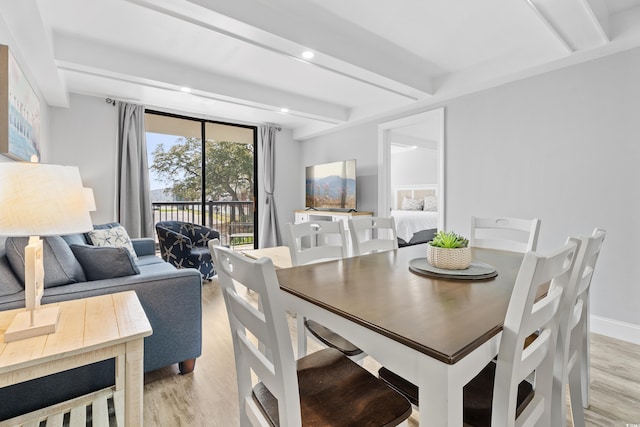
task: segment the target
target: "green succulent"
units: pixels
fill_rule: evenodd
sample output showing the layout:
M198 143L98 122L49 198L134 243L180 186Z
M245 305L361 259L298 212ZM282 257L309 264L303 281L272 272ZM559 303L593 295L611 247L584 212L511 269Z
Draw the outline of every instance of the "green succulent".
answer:
M468 239L464 238L463 236L459 235L452 231L448 232L442 230L437 232L434 236L433 240L430 241L431 246L443 248L463 248L468 246Z

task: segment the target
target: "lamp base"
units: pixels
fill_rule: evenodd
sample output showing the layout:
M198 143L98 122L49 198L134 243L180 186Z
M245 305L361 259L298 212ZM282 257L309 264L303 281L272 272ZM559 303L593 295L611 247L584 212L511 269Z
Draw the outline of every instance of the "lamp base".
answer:
M7 329L4 335L4 343L54 333L56 330L59 317L59 307L55 306L33 310L34 320L34 324L31 326L31 311L27 311L18 313L11 324Z

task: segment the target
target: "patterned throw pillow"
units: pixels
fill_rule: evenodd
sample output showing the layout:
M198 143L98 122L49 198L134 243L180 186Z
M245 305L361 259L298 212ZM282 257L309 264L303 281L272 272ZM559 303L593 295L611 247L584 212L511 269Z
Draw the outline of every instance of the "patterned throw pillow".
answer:
M129 251L133 259L137 261L137 257L130 239L124 227L120 226L117 226L112 228L92 230L87 233L93 245L103 247L124 247Z
M423 211L437 212L438 209L438 205L436 196L426 196L424 200Z
M416 199L404 196L406 197L403 198L401 210L423 210L423 199Z

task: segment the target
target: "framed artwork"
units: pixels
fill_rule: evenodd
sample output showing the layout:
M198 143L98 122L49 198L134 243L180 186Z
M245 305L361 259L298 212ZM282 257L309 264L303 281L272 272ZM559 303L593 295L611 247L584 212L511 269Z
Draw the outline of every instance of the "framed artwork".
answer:
M33 161L39 161L40 155L41 122L40 103L37 96L17 62L9 50L8 46L0 45L0 152L16 160Z

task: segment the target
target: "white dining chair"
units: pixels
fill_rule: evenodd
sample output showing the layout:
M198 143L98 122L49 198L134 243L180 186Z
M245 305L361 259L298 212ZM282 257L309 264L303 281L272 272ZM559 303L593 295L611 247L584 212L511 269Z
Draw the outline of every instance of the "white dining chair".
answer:
M406 399L337 350L326 348L295 361L280 288L272 261L268 258L253 260L219 246L212 246L222 292L227 309L234 350L238 388L240 426L339 426L348 425L395 426L405 421L411 415L411 405ZM257 304L244 293L239 293L236 288L236 282L251 290L261 303ZM251 381L254 374L259 382Z
M588 409L590 398L590 341L589 337L590 331L590 282L586 291L583 295L583 314L581 319L583 331L582 343L581 383L582 385L582 391L583 407ZM594 270L599 254L599 250L591 261L593 263L592 268ZM600 232L606 233L606 231L601 229L596 228L591 236L594 236Z
M342 222L322 221L312 221L297 224L287 223L287 230L290 254L293 266L345 258L347 252L345 232ZM355 360L362 360L366 355L361 349L340 335L311 319L303 318L297 318L298 324L298 355L306 354L306 339L305 330L309 331L312 336L326 346L336 349Z
M355 217L348 220L354 255L362 255L374 252L398 249L398 242L395 222L393 217L388 218L378 217L363 217L359 218Z
M591 236L583 236L579 238L581 243L571 281L575 286L570 287L571 294L565 300L561 312L559 333L554 370L553 399L553 426L565 426L567 421L566 412L566 400L565 393L567 384L569 385L571 413L574 427L585 427L584 412L583 390L589 387L589 377L584 373L589 371L588 362L588 348L585 342L585 336L588 340L587 319L588 314L587 307L591 280L606 234L605 230L595 229Z
M547 254L527 252L520 268L508 306L501 337L497 360L490 363L473 379L463 389L464 420L465 426L550 426L555 352L560 320L560 308L567 296L566 290L571 286L571 275L580 243L578 239L570 239L567 243L558 249ZM419 388L385 368L381 368L378 375L403 394L410 391L416 394L407 397L417 406ZM537 332L536 339L525 348L525 339ZM550 283L548 290L545 295L542 289ZM429 414L420 414L422 418Z
M474 247L503 250L523 253L536 250L539 231L541 221L538 219L528 219L497 217L478 217L472 216L469 241L469 245Z
M345 232L342 222L324 221L310 221L296 224L291 223L287 224L287 230L288 244L292 263L294 266L343 258L347 255L347 248Z

